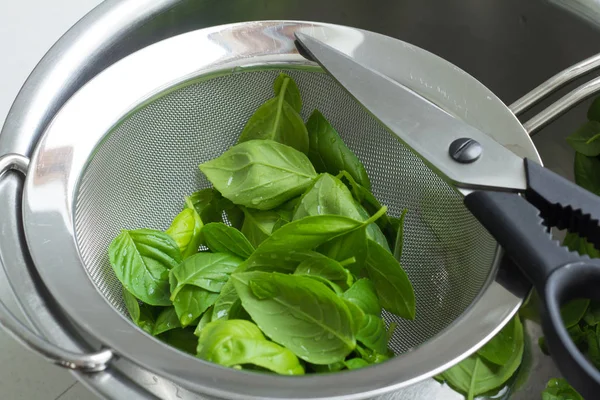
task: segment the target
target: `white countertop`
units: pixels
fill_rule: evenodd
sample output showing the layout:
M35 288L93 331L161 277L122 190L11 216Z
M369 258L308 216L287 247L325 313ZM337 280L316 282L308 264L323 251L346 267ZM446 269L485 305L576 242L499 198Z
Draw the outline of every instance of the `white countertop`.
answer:
M30 73L49 48L78 20L102 0L0 0L0 125L2 125L18 92ZM29 352L5 333L0 331L0 387L2 400L84 400L96 398L64 370L50 364L38 356ZM10 292L3 270L0 270L0 298L19 315L21 315Z

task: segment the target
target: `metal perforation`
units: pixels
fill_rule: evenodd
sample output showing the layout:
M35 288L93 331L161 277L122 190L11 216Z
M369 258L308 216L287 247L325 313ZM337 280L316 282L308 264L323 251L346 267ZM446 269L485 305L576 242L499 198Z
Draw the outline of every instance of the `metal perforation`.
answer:
M122 301L121 286L108 263L107 246L121 229L148 228L165 229L183 205L183 197L209 184L196 167L201 163L218 156L235 142L245 123L258 106L273 95L271 84L279 71L266 70L237 73L191 84L158 98L130 115L100 144L81 178L76 200L75 228L81 255L90 278L112 306L121 313L127 313ZM391 343L396 354L423 343L458 318L480 292L490 272L496 248L495 242L462 205L462 198L376 122L352 99L325 74L298 70L286 71L297 81L304 98L302 115L305 120L314 109L319 109L331 122L348 145L363 162L371 178L374 194L388 207L391 215L397 216L407 207L404 250L401 262L414 285L417 302L417 318L412 322L385 313L386 320L399 323ZM434 221L426 219L427 207L436 209Z

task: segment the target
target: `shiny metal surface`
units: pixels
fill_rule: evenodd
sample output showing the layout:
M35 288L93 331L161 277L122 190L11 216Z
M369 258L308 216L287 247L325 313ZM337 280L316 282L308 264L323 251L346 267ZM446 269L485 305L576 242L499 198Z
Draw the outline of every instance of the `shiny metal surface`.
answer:
M19 153L29 155L42 131L67 98L93 75L122 56L158 39L191 29L243 20L295 18L326 21L364 28L400 38L437 54L459 66L485 84L507 104L513 101L558 71L600 51L600 34L587 24L558 8L549 7L545 2L524 2L520 0L494 0L483 4L459 0L392 1L381 1L375 11L371 1L287 1L284 7L279 0L233 1L227 2L196 0L108 0L81 21L57 43L35 70L21 92L0 137L0 153ZM0 238L0 255L12 285L20 289L15 293L34 327L53 341L76 351L87 351L97 346L97 342L71 324L40 283L27 252L21 226L20 211L21 179L10 173L0 183L0 224L3 234ZM154 395L164 399L206 399L183 390L161 377L146 371L120 358L105 372L76 375L93 391L106 398L141 399ZM573 152L564 142L565 135L585 118L585 108L581 106L546 128L534 139L546 166L572 179ZM537 398L548 379L559 375L551 361L538 351L534 355L531 377L512 398L527 400ZM407 400L455 400L463 397L430 380L384 397ZM529 323L529 337L535 341L540 334L538 325ZM70 63L54 63L64 55ZM95 35L84 35L89 28Z
M354 52L345 54L330 45L303 32L298 32L296 36L299 42L326 71L378 120L419 156L424 160L427 165L455 186L462 188L484 188L519 191L527 188L523 160L479 130L444 111L421 96L394 81L377 70L361 65L354 57ZM452 159L448 153L452 143L462 138L467 138L477 141L483 149L483 154L475 163L459 163ZM385 63L388 59L388 50L384 53L374 54L371 59L373 64L378 65Z
M24 324L0 301L0 323L3 329L9 333L26 348L40 355L50 362L68 369L79 370L87 372L95 372L104 370L113 356L111 350L104 350L96 353L86 354L80 354L67 350L61 348L49 342L34 332ZM23 156L16 154L8 154L0 157L0 179L6 173L11 170L15 170L25 175L29 165L29 159Z
M524 123L523 125L529 134L533 136L546 126L578 104L587 99L595 95L597 95L600 90L600 78L595 78L571 91Z
M142 110L153 105L161 90L184 87L185 81L210 73L236 72L232 76L251 73L240 71L240 67L285 65L289 68L309 66L295 51L292 35L297 28L308 28L349 48L366 42L368 46L360 47L364 60L372 60L377 47L392 46L394 56L403 61L404 67L420 73L414 90L432 97L439 87L445 94L439 104L454 113L465 113L464 118L470 119L463 109L483 96L490 99L479 110L477 123L484 124L492 136L509 143L522 142L521 151L537 160L537 155L525 132L509 110L486 89L463 72L429 53L380 35L338 26L297 23L262 22L212 28L183 35L152 45L114 64L89 82L66 103L47 130L33 156L31 173L26 182L23 211L26 235L33 259L50 291L62 308L87 332L123 356L194 391L233 398L365 398L413 384L437 373L465 357L484 343L515 313L526 291L512 293L495 283L483 286L479 301L475 301L460 318L423 344L386 363L363 370L332 375L296 378L256 375L224 368L204 362L174 350L143 333L114 310L92 283L80 263L79 250L73 236L73 215L78 182L92 154L100 154L96 146L113 126L124 127L129 125L120 120L133 109ZM457 105L447 81L463 89L459 95L465 105ZM493 280L494 264L491 260L479 270ZM493 118L485 119L482 115L504 115L503 127L492 125ZM411 80L404 70L396 68L391 78ZM185 51L192 47L202 47L202 52ZM90 105L103 103L101 111ZM162 66L154 69L141 68L148 65ZM86 135L73 135L84 130ZM110 140L101 142L108 147Z

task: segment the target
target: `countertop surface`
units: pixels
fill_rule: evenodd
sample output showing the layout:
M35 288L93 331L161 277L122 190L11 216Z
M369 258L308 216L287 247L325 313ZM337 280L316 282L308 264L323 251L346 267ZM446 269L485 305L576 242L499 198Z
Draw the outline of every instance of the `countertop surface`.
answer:
M102 0L43 0L9 1L0 1L0 90L0 126L2 126L11 106L21 87L38 62L52 45L75 23L90 10L99 4ZM13 339L0 330L0 386L3 400L55 400L90 400L96 398L67 371L52 365L36 355L26 350ZM3 269L0 269L0 299L8 305L17 315L22 316L14 300Z

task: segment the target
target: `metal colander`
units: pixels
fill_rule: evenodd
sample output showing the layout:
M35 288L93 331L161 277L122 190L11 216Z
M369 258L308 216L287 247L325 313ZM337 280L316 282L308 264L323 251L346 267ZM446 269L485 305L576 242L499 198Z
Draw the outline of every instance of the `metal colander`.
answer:
M372 180L373 192L388 208L391 215L398 216L403 208L408 208L405 229L405 240L402 262L415 288L417 316L413 322L385 313L385 321L399 323L390 345L397 354L426 341L454 321L470 305L481 290L491 270L497 244L464 207L461 197L388 132L327 75L318 71L263 69L250 72L240 72L194 82L158 97L129 115L99 144L81 178L75 202L75 231L86 271L98 290L120 313L127 314L122 298L122 287L108 261L107 248L112 239L123 229L150 228L165 230L183 206L183 197L210 185L198 168L199 164L219 156L236 142L247 120L262 103L273 96L272 83L279 72L286 72L296 80L304 100L302 115L305 120L313 109L319 109L328 118L347 144L363 162Z
M516 118L492 93L467 74L438 57L400 41L369 32L334 25L280 21L232 24L187 33L152 45L121 60L91 80L65 103L39 142L30 163L23 196L23 224L31 256L49 292L77 326L112 352L193 392L238 399L365 398L405 387L438 373L471 354L491 337L514 315L525 293L508 290L493 280L500 254L497 244L463 206L463 198L381 126L335 82L312 63L298 55L293 42L294 32L303 28L323 36L340 49L370 59L370 49L389 49L389 64L378 68L429 98L432 102L483 130L520 155L539 160L532 143ZM272 82L281 71L293 76L303 96L302 116L305 120L314 109L321 110L365 165L372 182L374 194L394 217L408 208L402 262L416 293L416 319L410 322L385 313L385 321L399 323L390 344L398 357L367 368L328 375L289 377L223 368L181 352L148 335L130 321L122 300L122 287L108 262L107 247L121 229L151 228L165 230L183 206L184 196L210 185L197 166L216 157L235 144L247 120L262 103L273 96ZM91 370L101 369L108 359L88 365Z

